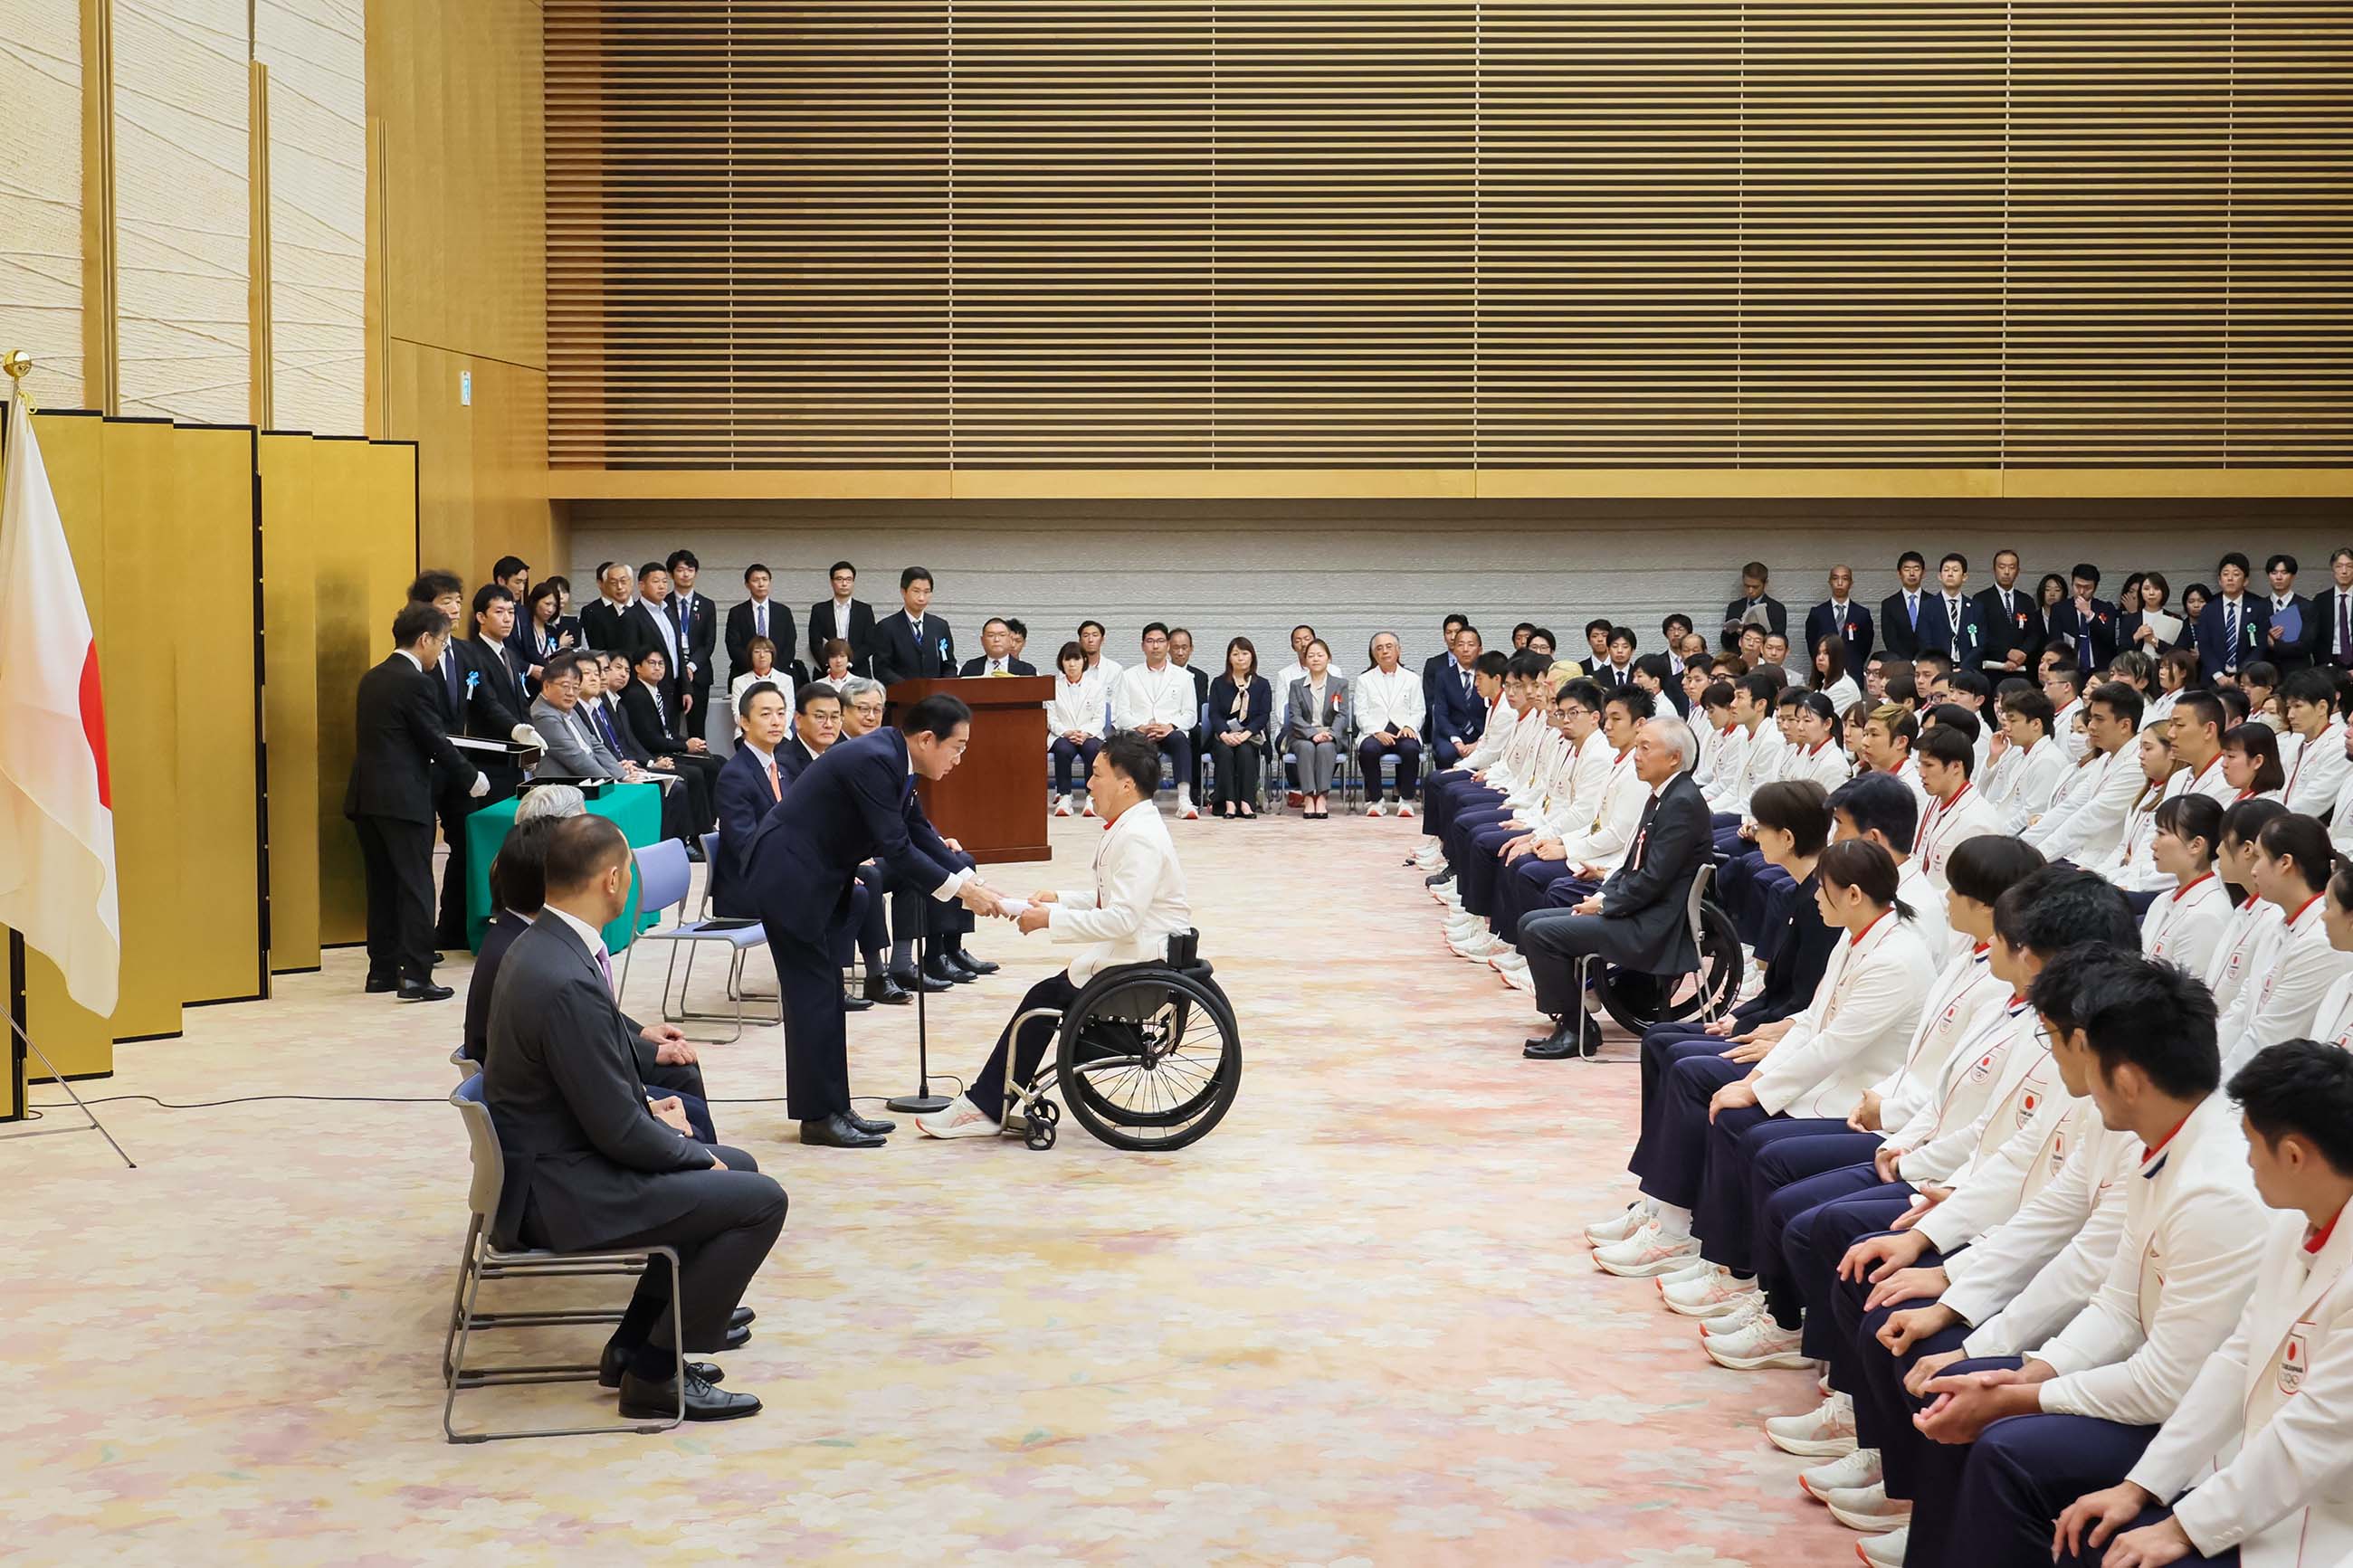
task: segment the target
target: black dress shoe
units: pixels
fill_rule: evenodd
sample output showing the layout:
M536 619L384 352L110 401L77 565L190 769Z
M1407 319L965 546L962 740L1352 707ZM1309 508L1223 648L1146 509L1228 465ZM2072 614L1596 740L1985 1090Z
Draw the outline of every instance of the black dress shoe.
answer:
M703 863L705 858L699 841L690 838L685 845L687 858L691 863Z
M882 1147L885 1141L882 1137L861 1131L845 1111L819 1120L802 1121L799 1126L799 1142L807 1145L855 1148Z
M400 984L396 979L384 980L372 978L365 981L364 991L368 994L390 993L398 989Z
M966 982L977 982L987 972L979 967L977 963L961 952L944 954L942 960L948 971Z
M898 983L887 970L877 969L869 971L864 984L863 999L866 1003L904 1006L913 1001L912 994Z
M600 1359L598 1381L601 1386L609 1389L618 1389L630 1359L615 1345L609 1342ZM724 1372L716 1363L690 1360L685 1363L687 1370L707 1383L715 1384L723 1381Z
M952 964L944 953L934 953L923 966L923 973L926 978L941 981L952 985L965 983L976 978Z
M730 1322L731 1328L747 1328L757 1320L755 1310L740 1305L732 1311Z
M1588 1016L1579 1011L1560 1022L1549 1036L1528 1040L1524 1047L1524 1056L1531 1059L1554 1060L1589 1056L1599 1045L1598 1026L1593 1025Z
M752 1333L748 1324L732 1324L725 1331L720 1348L721 1352L732 1352L742 1348L751 1341Z
M695 1422L731 1420L756 1415L763 1406L755 1395L720 1389L698 1375L690 1364L685 1376L683 1393L684 1418ZM678 1414L681 1403L681 1385L674 1380L653 1382L625 1372L619 1384L618 1410L628 1419L667 1419Z
M1454 879L1455 872L1451 864L1442 867L1439 871L1425 878L1425 886L1436 887Z
M980 975L991 974L999 972L1001 966L997 963L977 958L968 951L960 948L948 955L952 961Z
M897 1124L892 1121L862 1117L853 1112L844 1112L845 1118L861 1132L879 1137L897 1131Z
M432 964L437 967L446 961L446 954L438 952L433 954Z
M397 999L403 1002L430 1002L447 1000L454 994L452 988L429 983L406 983L397 987Z
M845 992L843 998L843 1005L846 1013L860 1012L871 1009L874 1005L871 1001L858 994Z
M921 973L913 970L894 970L889 972L889 978L902 989L911 994L918 990L935 994L952 989L954 982L944 979L935 979L927 973Z

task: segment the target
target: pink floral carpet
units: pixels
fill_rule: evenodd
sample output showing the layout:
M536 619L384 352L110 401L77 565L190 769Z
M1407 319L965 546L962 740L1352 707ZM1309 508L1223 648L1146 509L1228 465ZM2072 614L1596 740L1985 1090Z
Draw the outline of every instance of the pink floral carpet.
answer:
M757 1336L726 1368L769 1405L756 1420L676 1432L450 1447L440 1438L438 1360L463 1220L466 1145L446 1095L460 1003L410 1007L360 994L357 955L332 953L323 974L285 977L273 1003L189 1011L185 1038L121 1047L118 1077L86 1090L194 1101L259 1093L414 1097L428 1103L260 1103L175 1112L132 1101L102 1110L142 1168L125 1172L93 1133L0 1144L15 1247L0 1292L9 1398L0 1404L0 1561L47 1563L405 1565L712 1560L781 1563L1807 1565L1852 1562L1852 1538L1799 1494L1796 1461L1763 1442L1758 1419L1813 1403L1808 1374L1716 1370L1649 1285L1594 1271L1579 1227L1620 1201L1637 1085L1631 1067L1524 1062L1525 999L1445 952L1419 876L1400 867L1417 824L1282 819L1253 826L1175 825L1208 956L1243 1018L1248 1067L1236 1110L1208 1141L1169 1157L1117 1153L1069 1123L1056 1151L899 1136L879 1152L803 1150L779 1102L718 1105L721 1129L788 1186L793 1214L753 1294ZM1060 963L1052 949L995 927L976 944L1006 970L931 1009L934 1068L969 1073L1027 982ZM853 1083L860 1094L902 1092L914 1077L913 1014L881 1008L851 1020ZM461 1425L608 1417L591 1386L469 1394ZM716 1096L757 1100L782 1093L774 1026L705 1057ZM1099 826L1057 822L1055 866L998 872L1018 891L1078 877ZM517 1351L593 1355L595 1332L517 1337ZM649 1017L655 974L641 963L628 997Z

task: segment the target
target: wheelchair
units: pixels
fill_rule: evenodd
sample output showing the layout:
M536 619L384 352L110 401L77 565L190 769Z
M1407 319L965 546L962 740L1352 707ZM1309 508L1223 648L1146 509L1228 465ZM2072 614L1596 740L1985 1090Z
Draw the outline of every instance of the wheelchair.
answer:
M1050 1095L1058 1089L1076 1121L1100 1142L1124 1151L1172 1152L1196 1142L1216 1128L1234 1102L1241 1069L1240 1040L1231 1004L1213 978L1212 965L1198 957L1197 930L1171 937L1166 962L1111 967L1094 974L1068 1009L1034 1008L1015 1017L1013 1035L1039 1017L1060 1020L1053 1055L1042 1061L1036 1082L1022 1086L1008 1070L1004 1130L1039 1152L1055 1146L1062 1107Z
M1603 1011L1616 1023L1638 1037L1655 1024L1676 1022L1711 1022L1729 1012L1736 1000L1742 979L1743 948L1730 915L1709 897L1715 868L1704 865L1695 877L1687 901L1687 918L1698 958L1695 969L1678 975L1654 975L1605 963L1592 964L1591 988Z

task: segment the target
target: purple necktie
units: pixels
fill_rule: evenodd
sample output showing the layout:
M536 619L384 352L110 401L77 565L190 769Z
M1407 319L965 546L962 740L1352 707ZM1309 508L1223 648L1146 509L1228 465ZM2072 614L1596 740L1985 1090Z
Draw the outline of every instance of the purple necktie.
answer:
M613 988L613 976L608 954L600 943L596 954L596 961L605 985L609 994Z

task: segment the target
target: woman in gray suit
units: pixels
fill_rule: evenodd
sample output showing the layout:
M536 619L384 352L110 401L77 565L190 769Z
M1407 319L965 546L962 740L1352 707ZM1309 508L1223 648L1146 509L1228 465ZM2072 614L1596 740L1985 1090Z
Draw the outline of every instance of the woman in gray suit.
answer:
M1288 689L1284 733L1286 744L1297 758L1303 799L1303 816L1312 820L1328 819L1328 794L1338 765L1342 738L1345 734L1348 689L1346 679L1330 671L1330 649L1321 639L1311 640L1302 658L1305 673Z

